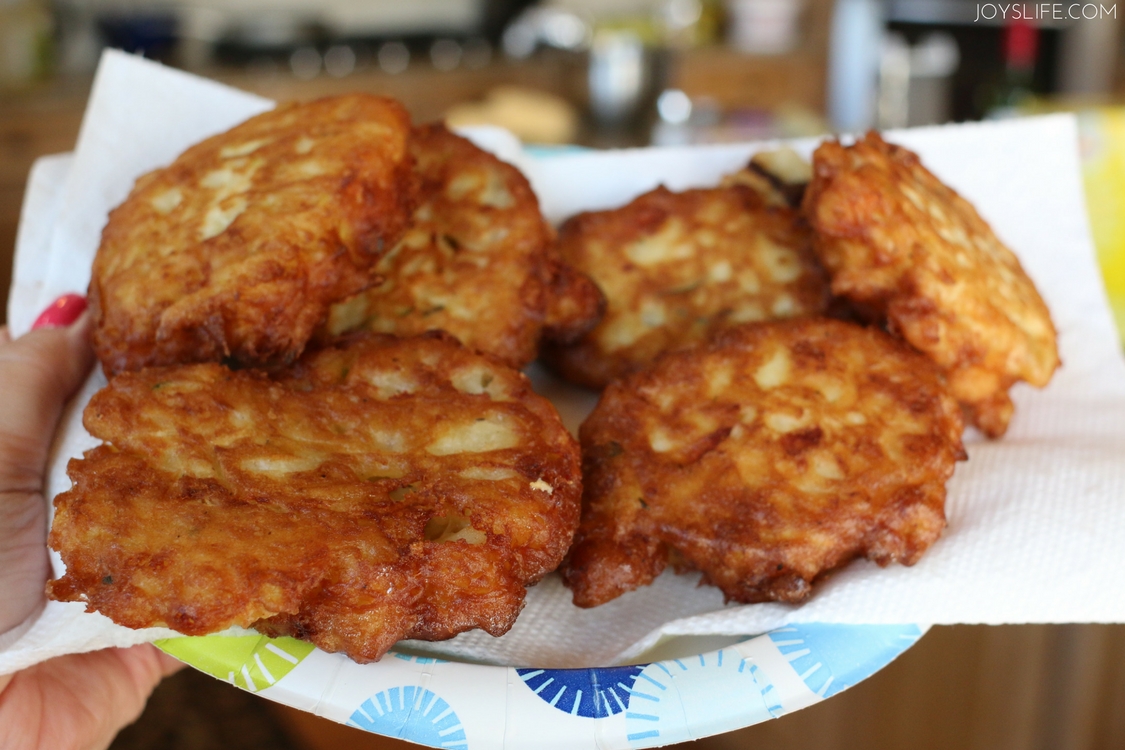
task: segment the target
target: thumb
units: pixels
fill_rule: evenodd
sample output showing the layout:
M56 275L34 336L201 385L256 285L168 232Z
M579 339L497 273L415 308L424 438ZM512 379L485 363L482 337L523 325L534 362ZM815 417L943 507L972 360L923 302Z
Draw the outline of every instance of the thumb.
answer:
M42 493L46 460L55 428L65 401L80 385L91 365L93 356L87 341L88 320L83 316L68 328L38 329L12 342L5 328L0 328L0 442L0 593L0 633L7 631L32 614L43 599L43 585L48 573L46 546L46 506Z
M84 312L72 325L59 328L39 328L13 341L0 342L0 383L4 384L0 414L0 492L36 492L41 490L44 467L54 430L65 401L80 387L93 362L93 354L88 341L89 316Z

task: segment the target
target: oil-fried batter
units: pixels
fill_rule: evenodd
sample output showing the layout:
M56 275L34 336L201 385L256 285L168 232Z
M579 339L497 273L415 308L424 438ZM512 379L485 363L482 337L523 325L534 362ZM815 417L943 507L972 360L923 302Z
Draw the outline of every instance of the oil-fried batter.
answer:
M553 255L553 232L541 215L537 199L525 177L515 168L437 124L417 128L410 143L421 188L421 201L409 230L398 244L380 260L375 269L385 281L332 308L325 331L328 338L360 328L406 336L436 329L446 330L472 349L491 354L517 368L535 359L544 325L555 338L580 335L596 323L602 304L598 290L587 278L561 266Z
M230 359L242 364L286 363L299 356L330 305L376 283L375 262L402 235L414 206L413 177L408 149L409 117L397 101L359 94L279 107L188 149L169 166L141 177L125 202L111 213L93 267L89 296L95 322L94 347L107 372L115 372L147 366Z
M880 564L916 562L944 528L945 483L962 454L960 409L947 393L939 370L928 359L881 331L829 319L815 318L740 326L725 330L703 345L663 356L653 368L610 385L581 430L585 484L582 523L562 572L578 606L594 607L653 580L670 561L677 569L697 569L731 601L802 601L820 575L862 555Z
M50 541L67 565L66 575L48 586L53 599L82 602L127 627L167 626L193 636L237 625L304 638L329 651L342 651L360 663L377 659L400 638L444 639L476 626L496 636L507 631L523 604L526 587L560 564L578 523L580 495L579 450L549 402L533 393L525 376L481 355L473 354L442 333L410 339L381 336L311 354L272 379L257 371L231 371L216 363L150 369L120 375L90 401L83 418L86 428L106 443L69 462L73 489L58 496Z
M972 206L928 171L913 152L885 142L874 131L849 148L829 140L814 153L814 178L805 196L804 208L817 234L816 249L832 278L832 291L884 315L889 329L932 358L946 371L951 390L964 407L969 421L993 438L1005 433L1014 409L1007 390L1020 379L1039 387L1046 385L1059 363L1055 331L1045 304L1013 253L1004 246Z
M795 210L767 203L750 186L736 185L675 193L661 187L616 210L582 213L568 220L560 230L559 246L563 261L592 277L609 300L602 322L571 347L548 347L547 359L564 377L587 386L598 388L652 362L661 352L704 339L716 331L739 323L817 314L824 310L828 300L827 283L811 249L811 234Z

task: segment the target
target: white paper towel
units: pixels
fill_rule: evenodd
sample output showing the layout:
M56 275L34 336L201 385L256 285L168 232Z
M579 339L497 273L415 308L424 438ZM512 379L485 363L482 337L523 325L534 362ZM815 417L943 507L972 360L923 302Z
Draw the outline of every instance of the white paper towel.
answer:
M803 607L774 604L725 606L717 589L697 586L698 576L663 575L655 584L590 611L576 608L555 576L530 590L527 607L510 633L498 640L476 631L443 643L410 646L451 656L494 663L548 667L604 665L634 657L667 636L752 634L789 622L901 623L1125 622L1125 563L1117 550L1125 536L1125 367L1095 261L1084 209L1074 120L1065 115L1006 122L893 132L886 136L919 152L927 166L969 198L1019 256L1053 312L1064 366L1044 391L1018 385L1012 392L1018 411L1007 436L996 442L968 434L969 461L959 465L949 486L948 531L916 566L881 568L861 560L827 579ZM33 172L17 248L17 264L9 319L16 334L22 333L40 309L62 292L85 290L91 260L108 210L126 195L137 175L167 163L187 146L270 106L263 100L117 53L108 53L100 69L75 156L42 161ZM573 154L532 161L513 149L511 140L493 133L476 138L526 170L549 218L555 222L577 211L619 205L660 182L674 189L709 184L741 165L762 144ZM50 603L29 632L0 651L0 674L58 654L167 637L165 630L130 631L74 604ZM77 405L68 412L55 449L48 486L50 496L69 487L64 463L95 443L81 427ZM564 389L537 372L535 382L568 399ZM76 401L81 405L104 382L96 375ZM794 145L808 154L814 144L807 140Z

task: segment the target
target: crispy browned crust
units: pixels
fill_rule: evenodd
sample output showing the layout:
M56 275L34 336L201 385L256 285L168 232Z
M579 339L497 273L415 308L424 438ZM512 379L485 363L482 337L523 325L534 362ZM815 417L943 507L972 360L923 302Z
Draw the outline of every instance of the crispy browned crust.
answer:
M556 248L552 248L552 257L550 265L550 290L543 331L544 340L557 344L573 344L593 329L604 315L607 302L601 291L589 276L578 271L558 258Z
M582 304L580 279L571 284L557 282L578 275L571 271L562 276L551 254L553 232L540 213L538 201L525 177L515 168L437 123L415 129L411 145L421 189L421 200L411 226L400 242L375 267L385 281L332 308L323 337L330 338L361 328L407 336L430 330L445 330L471 348L494 356L515 367L522 366L535 359L544 325L559 325L547 319L559 305L570 305L560 323L587 328L595 322L581 317L598 314L598 307Z
M329 651L342 651L358 662L374 661L401 638L442 639L476 626L496 636L508 630L522 606L526 587L560 564L578 523L581 486L578 448L549 402L533 393L524 375L465 349L443 333L412 339L377 337L308 355L289 371L273 376L206 363L121 374L91 400L83 418L90 433L106 442L68 465L74 488L58 496L50 542L67 563L66 575L48 585L53 599L82 602L127 627L167 626L194 636L237 625L304 638Z
M960 409L946 391L939 371L928 359L880 331L827 319L803 319L741 326L725 330L708 343L662 357L653 368L610 385L581 429L584 483L582 523L562 572L578 606L594 607L653 580L670 560L677 568L698 570L731 601L803 601L817 577L861 555L880 563L914 564L944 529L945 483L962 454Z
M595 389L651 363L661 352L702 340L717 331L744 322L817 314L824 310L828 299L827 283L811 249L811 234L795 210L767 204L754 190L742 184L732 186L675 193L661 187L616 210L582 213L568 220L560 230L559 247L563 261L592 277L609 301L599 324L572 346L545 348L546 359L566 378Z
M409 116L397 101L357 94L279 107L192 147L167 167L140 177L128 199L111 213L93 267L89 296L95 323L93 342L102 365L111 373L147 366L230 359L242 364L285 363L298 356L330 305L377 282L374 263L401 236L415 203L408 147Z
M1004 434L1014 409L1007 390L1019 379L1043 387L1059 364L1055 330L1046 306L1014 254L999 239L971 205L922 166L916 154L883 140L873 131L850 148L829 140L814 153L814 178L806 193L804 209L817 233L816 249L832 278L832 291L883 313L890 328L945 369L953 393L964 406L969 421L993 438Z

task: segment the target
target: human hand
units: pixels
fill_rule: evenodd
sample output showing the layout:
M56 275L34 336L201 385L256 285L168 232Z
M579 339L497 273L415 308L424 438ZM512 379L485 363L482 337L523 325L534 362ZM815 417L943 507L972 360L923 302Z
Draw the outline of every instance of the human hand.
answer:
M92 365L93 355L88 342L89 322L83 298L68 294L37 319L33 332L12 341L5 326L0 329L0 516L0 635L23 622L42 608L48 571L46 505L43 489L48 452L64 403L81 385ZM119 729L137 718L158 681L183 665L146 643L139 646L58 657L12 675L0 676L0 747L9 750L89 750L107 747Z

